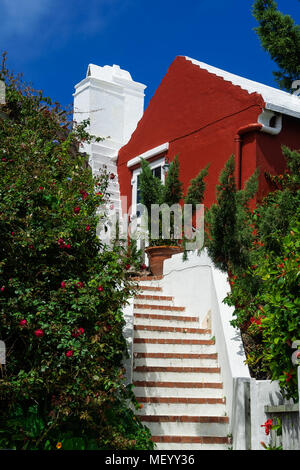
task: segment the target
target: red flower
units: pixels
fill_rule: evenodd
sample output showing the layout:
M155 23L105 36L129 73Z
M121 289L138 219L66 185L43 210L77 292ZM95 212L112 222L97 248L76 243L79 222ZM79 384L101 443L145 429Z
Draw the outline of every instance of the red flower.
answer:
M77 205L74 209L74 213L77 214L80 212L80 207L78 206Z
M76 328L78 329L74 329L72 333L72 336L76 338L81 335L84 334L84 329L82 328Z
M71 245L69 243L65 246L66 248L67 249L71 249Z
M97 192L96 195L100 197L103 197L103 194L101 192Z
M251 316L250 321L252 325L254 323L260 327L261 327L261 317L255 318L256 317L252 317Z
M110 179L114 180L113 179L115 178L115 174L113 173L110 174Z
M74 351L73 350L69 350L65 353L66 357L72 357L74 355Z
M126 264L125 267L126 270L130 269L130 264Z
M28 320L24 319L20 321L19 324L20 326L24 326L27 325L27 321Z
M66 284L65 281L62 281L61 284L61 288L66 288Z
M36 337L43 337L44 335L44 333L42 329L39 329L34 332L34 333Z
M1 292L4 292L5 288L3 285L0 289Z
M262 426L261 424L261 427L265 427L265 434L268 435L269 435L270 430L273 424L273 420L272 419L268 419Z
M101 292L105 289L101 286L100 286L97 288L99 292Z
M84 283L80 281L76 283L76 286L80 288L84 287Z
M88 193L83 190L80 190L80 192L82 196L83 200L84 199L88 196Z
M145 270L147 268L146 264L142 264L141 267L142 270Z
M90 225L87 225L85 229L87 231L91 230L90 229Z
M290 373L286 372L283 373L287 376L286 381L287 384L292 378L292 375Z

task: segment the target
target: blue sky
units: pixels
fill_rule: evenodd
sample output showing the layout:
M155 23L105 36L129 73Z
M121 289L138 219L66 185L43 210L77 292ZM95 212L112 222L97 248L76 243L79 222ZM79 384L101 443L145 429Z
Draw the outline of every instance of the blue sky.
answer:
M72 104L74 85L85 77L88 64L93 63L101 66L117 64L130 72L134 80L147 85L145 101L146 106L162 79L171 63L177 55L185 55L237 74L276 87L272 73L276 66L261 48L259 40L253 29L257 24L251 13L252 0L88 0L0 0L0 51L8 51L8 66L16 72L22 72L26 81L32 83L35 88L42 89L46 95L66 105ZM280 11L291 15L298 24L300 23L300 0L277 0Z

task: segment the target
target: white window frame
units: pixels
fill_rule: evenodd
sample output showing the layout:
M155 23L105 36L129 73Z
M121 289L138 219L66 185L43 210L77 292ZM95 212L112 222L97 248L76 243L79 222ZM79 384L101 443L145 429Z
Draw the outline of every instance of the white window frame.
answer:
M142 170L141 167L134 169L133 172L131 181L132 189L132 194L131 215L132 217L136 216L137 210L137 177L141 174ZM161 181L164 185L165 181L165 173L163 167L165 163L165 156L163 156L151 162L149 162L150 169L153 170L159 167L161 167L162 168L161 173ZM138 217L138 221L140 221L140 217Z

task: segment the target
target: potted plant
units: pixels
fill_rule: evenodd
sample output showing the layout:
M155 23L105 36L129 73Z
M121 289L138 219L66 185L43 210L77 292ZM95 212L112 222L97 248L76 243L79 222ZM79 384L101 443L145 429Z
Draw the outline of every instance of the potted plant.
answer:
M172 255L183 251L181 240L177 238L174 220L174 214L170 213L170 237L164 237L163 222L161 211L156 221L152 219L152 230L153 224L157 224L156 228L158 233L158 238L151 238L151 205L156 204L160 205L165 204L168 208L174 204L178 204L183 197L182 184L179 179L179 163L177 155L171 163L166 178L165 185L163 185L160 179L154 176L148 163L143 159L141 163L142 171L140 175L140 187L141 203L147 208L148 214L148 223L149 245L145 250L149 260L150 269L153 275L161 275L163 271L163 264L164 260L170 258Z

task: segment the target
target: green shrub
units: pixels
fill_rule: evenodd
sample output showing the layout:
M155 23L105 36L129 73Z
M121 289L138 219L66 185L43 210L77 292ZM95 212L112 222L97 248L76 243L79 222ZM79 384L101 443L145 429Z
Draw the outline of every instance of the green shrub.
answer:
M0 447L15 449L52 449L62 442L62 448L85 449L148 449L153 447L149 432L133 414L138 405L130 386L124 386L124 369L121 364L126 352L126 343L122 333L124 322L122 310L133 290L125 268L127 262L126 253L121 246L105 247L96 235L96 227L100 220L105 223L104 208L108 176L104 173L94 178L84 155L78 152L80 142L89 142L91 138L86 132L84 123L71 131L66 115L57 104L30 89L8 72L4 65L0 77L6 81L6 104L2 109L8 117L0 121L0 338L5 341L7 349L7 365L0 370L0 400L1 404Z
M300 227L299 209L300 205L300 182L299 178L300 156L299 152L283 147L283 152L287 162L287 170L283 175L267 176L274 188L252 212L247 206L247 202L253 193L251 187L254 181L249 180L249 190L237 191L233 188L228 187L229 179L228 175L233 174L234 166L229 172L227 167L222 174L222 193L208 215L209 237L207 243L210 254L217 265L228 272L231 286L231 292L224 301L235 308L233 325L241 329L248 364L252 375L258 379L267 379L278 380L283 394L287 397L298 401L297 375L297 365L292 363L292 343L300 340L300 310L299 291L300 243L299 239Z

